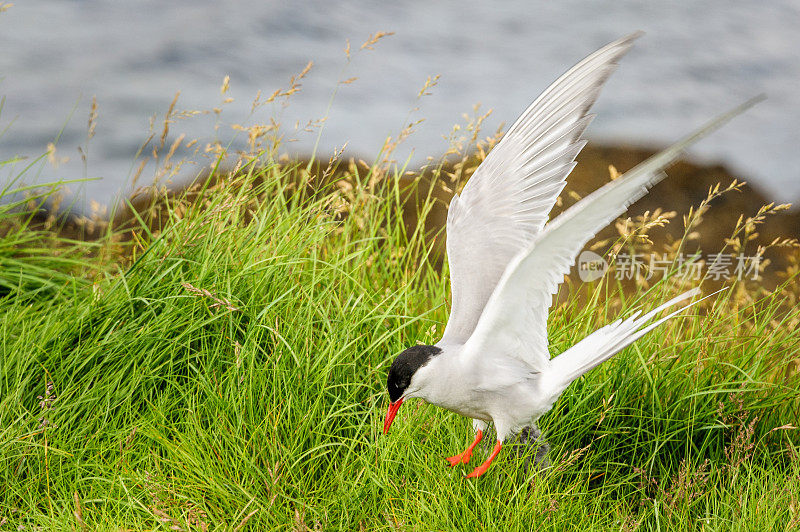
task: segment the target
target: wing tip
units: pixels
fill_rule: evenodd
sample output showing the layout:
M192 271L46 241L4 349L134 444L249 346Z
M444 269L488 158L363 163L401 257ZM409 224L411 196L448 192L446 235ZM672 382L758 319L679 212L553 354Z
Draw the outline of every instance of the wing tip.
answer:
M767 94L762 92L744 102L741 107L745 109L752 107L759 103L768 99Z
M646 32L642 30L637 30L623 38L626 40L632 41L638 39L643 36L644 36Z
M620 55L626 53L633 45L636 40L644 36L645 32L641 30L636 30L634 32L619 38L609 43L598 51L603 51L615 48L621 48L623 49Z

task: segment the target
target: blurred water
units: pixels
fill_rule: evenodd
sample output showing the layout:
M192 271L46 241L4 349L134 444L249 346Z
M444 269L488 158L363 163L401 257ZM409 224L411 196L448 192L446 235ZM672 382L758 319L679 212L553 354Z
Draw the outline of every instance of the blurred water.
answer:
M606 42L641 28L647 32L611 79L595 108L598 116L588 131L590 138L660 145L673 140L710 117L762 91L769 99L697 146L692 153L704 159L725 161L777 201L800 200L800 98L800 6L792 0L758 3L724 0L686 2L627 0L611 2L550 2L508 1L502 3L408 0L382 3L325 1L293 2L184 0L107 2L98 0L23 0L0 16L0 94L7 98L0 119L0 131L14 121L0 140L0 161L14 155L38 156L63 128L58 144L59 154L71 160L56 169L47 164L36 179L102 177L84 187L87 197L106 202L128 185L137 148L148 135L150 116L165 112L175 92L181 90L178 109L207 109L219 104L221 79L230 74L233 103L226 105L216 134L225 142L235 134L229 125L247 120L252 100L258 89L269 95L313 59L315 65L286 109L277 106L260 110L256 122L278 113L283 125L323 117L337 80L357 76L359 80L340 88L319 144L324 155L348 141L347 152L371 160L387 136L397 134L410 117L426 118L397 155L419 162L442 153L448 145L442 137L478 102L494 111L486 126L492 130L502 122L510 123L544 87L574 63ZM214 115L174 124L172 138L182 131L206 141L214 136ZM345 72L344 42L349 38L356 50L369 34L380 30L397 32L377 44L374 51L356 53ZM97 96L99 115L96 135L89 144L85 169L76 147L85 145L91 96ZM317 134L300 132L288 149L304 154L312 149ZM428 75L442 75L432 94L417 102L415 97Z

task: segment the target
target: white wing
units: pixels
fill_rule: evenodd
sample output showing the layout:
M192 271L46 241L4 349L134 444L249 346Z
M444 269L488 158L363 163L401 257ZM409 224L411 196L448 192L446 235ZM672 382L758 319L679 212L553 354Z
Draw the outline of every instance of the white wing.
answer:
M548 224L527 249L516 256L508 266L491 297L477 325L474 333L465 346L464 352L472 356L489 351L499 356L524 357L535 371L542 371L550 365L547 341L538 331L546 328L547 315L558 286L569 271L581 249L597 232L621 214L653 185L665 177L662 170L679 156L684 149L759 101L761 97L749 101L715 119L702 128L637 166L616 180L609 183L582 199Z
M485 305L507 265L516 254L527 247L542 228L575 163L575 158L585 144L579 137L594 116L586 114L596 99L603 84L616 67L616 63L631 47L637 33L607 45L582 61L562 76L539 96L513 125L476 171L459 196L455 195L450 203L447 220L447 252L451 278L452 310L442 339L442 343L465 343L471 335ZM541 327L539 333L546 335L546 331Z

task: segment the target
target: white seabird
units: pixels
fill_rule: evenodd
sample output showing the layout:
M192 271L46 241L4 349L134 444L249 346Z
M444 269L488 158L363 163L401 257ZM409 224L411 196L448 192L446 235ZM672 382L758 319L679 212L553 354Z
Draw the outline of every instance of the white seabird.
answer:
M451 465L468 462L489 423L493 422L498 439L488 459L466 476L477 477L485 473L507 437L535 423L549 409L571 382L605 361L661 323L696 303L691 303L650 324L659 312L700 293L697 288L675 297L640 317L639 312L601 328L551 360L548 348L547 319L553 296L585 244L665 176L663 169L677 159L686 148L762 99L757 97L724 114L576 203L547 224L548 217L575 163L575 158L586 142L580 137L594 115L587 114L607 78L640 33L614 41L584 59L544 91L526 110L484 160L459 195L452 197L447 218L447 253L451 277L452 309L442 339L433 346L414 346L400 353L391 365L387 381L390 403L383 430L387 433L403 401L414 397L473 419L476 438L465 451L448 459Z

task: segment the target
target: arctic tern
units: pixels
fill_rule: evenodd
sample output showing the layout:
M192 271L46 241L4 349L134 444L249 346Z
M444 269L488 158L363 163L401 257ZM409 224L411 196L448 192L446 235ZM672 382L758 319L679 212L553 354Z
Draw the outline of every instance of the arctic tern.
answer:
M651 323L658 313L699 293L698 287L676 297L643 315L636 313L601 328L551 360L548 348L547 318L554 294L585 244L665 176L663 170L687 148L760 100L759 96L726 113L587 196L548 223L548 216L576 163L575 158L586 143L580 137L594 116L588 113L604 83L640 33L636 33L606 45L573 67L542 93L515 122L448 207L446 248L451 278L452 308L443 336L435 345L418 345L399 353L389 369L387 383L390 402L384 425L385 434L406 399L417 398L472 419L476 437L465 451L448 459L451 466L469 461L489 422L494 424L497 440L489 457L466 477L477 477L485 473L508 437L532 425L551 408L568 385L663 322L699 302L695 301Z

